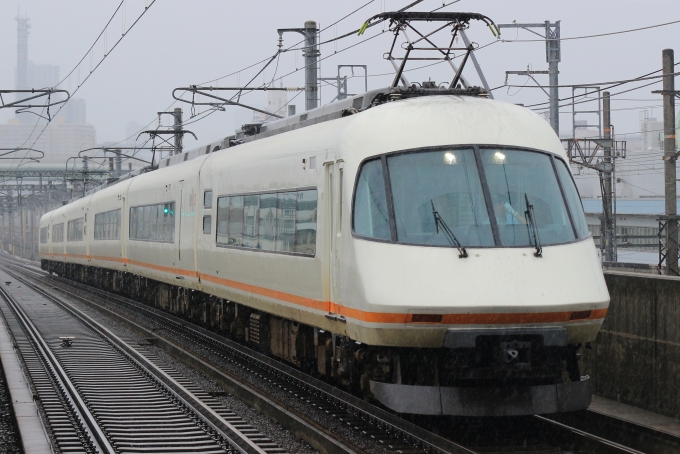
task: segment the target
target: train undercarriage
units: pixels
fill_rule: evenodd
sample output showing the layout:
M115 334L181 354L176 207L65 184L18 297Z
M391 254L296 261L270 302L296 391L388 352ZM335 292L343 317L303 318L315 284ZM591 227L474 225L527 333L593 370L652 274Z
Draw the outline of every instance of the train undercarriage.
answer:
M371 401L376 401L399 413L440 414L471 416L503 416L571 411L585 408L589 405L591 396L587 377L581 377L579 369L580 345L566 345L566 334L556 328L487 333L471 338L445 338L444 347L437 349L378 347L361 344L346 337L259 311L238 303L197 291L156 281L129 273L102 268L69 263L41 260L41 268L62 277L128 297L180 317L289 363L306 372L336 384Z

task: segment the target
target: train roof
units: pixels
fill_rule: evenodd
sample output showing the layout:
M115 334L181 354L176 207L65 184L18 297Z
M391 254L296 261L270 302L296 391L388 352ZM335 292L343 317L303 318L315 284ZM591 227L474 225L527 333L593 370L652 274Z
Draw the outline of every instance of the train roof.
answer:
M377 128L372 135L384 138L383 132L389 133L391 128L400 123L399 116L406 112L401 109L390 109L387 105L399 106L402 100L419 99L416 103L404 103L412 106L439 105L438 100L446 99L450 109L445 109L447 118L439 127L446 128L457 124L459 140L468 135L472 142L474 135L486 120L487 138L484 143L522 146L545 149L558 153L563 152L563 147L546 121L533 112L523 107L499 101L489 100L486 92L477 87L462 89L425 88L413 86L407 88L401 87L377 89L317 108L301 114L262 124L246 124L235 134L218 141L161 160L157 166L142 168L124 175L120 178L92 189L85 194L91 195L115 184L154 170L180 164L217 151L235 147L277 135L361 113L368 113L380 105L380 119L374 115L359 115L371 120L368 128ZM533 124L531 136L527 134L524 125ZM360 129L363 122L359 121L356 127ZM504 118L504 123L499 123L500 116ZM418 122L418 117L410 120ZM74 198L69 203L78 199Z

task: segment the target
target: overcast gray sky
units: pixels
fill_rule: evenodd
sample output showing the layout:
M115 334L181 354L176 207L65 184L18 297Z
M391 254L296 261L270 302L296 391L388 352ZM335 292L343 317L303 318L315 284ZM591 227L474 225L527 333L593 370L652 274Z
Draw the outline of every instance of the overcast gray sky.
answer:
M172 88L208 81L239 70L275 53L277 44L276 28L301 27L306 20L316 20L324 28L365 4L368 0L347 0L343 2L300 0L290 1L156 0L139 22L116 47L75 96L87 100L87 121L96 127L98 142L124 140L126 122L135 121L145 124L155 119L156 112L172 106ZM22 0L18 2L4 0L0 9L0 88L14 88L14 70L16 63L16 16L18 7L30 17L29 59L35 63L59 65L62 78L75 67L118 6L121 0ZM481 12L498 23L560 21L562 38L613 32L680 20L680 4L677 0L559 1L535 0L461 0L444 10ZM592 83L632 78L661 68L661 49L676 48L676 61L680 61L680 23L652 29L596 38L562 41L560 84ZM322 76L335 76L337 64L367 64L371 75L391 73L391 65L381 57L389 48L391 36L377 25L361 37L353 36L322 47L322 66ZM491 87L503 86L506 70L547 69L544 42L499 42L476 52ZM638 131L640 108L660 105L660 97L649 92L661 88L659 84L614 98L612 119L618 133ZM223 138L252 114L229 106L226 112L218 112L190 126L200 140L187 140L187 147ZM397 10L411 0L376 0L322 33L322 41L358 28L369 17L385 10ZM503 88L493 91L497 99L528 105L548 101L544 93L536 88ZM275 77L284 76L283 86L302 86L305 79L302 71L292 72L303 63L292 51L281 56ZM409 80L451 80L451 70L442 65L409 73ZM129 27L151 0L126 0L125 27ZM469 38L483 46L496 40L487 28L480 23L472 23ZM122 13L117 13L106 33L108 49L121 35L123 24ZM252 69L219 81L220 85L243 83L254 73ZM504 40L540 38L526 31L503 30ZM571 131L571 107L563 107L561 116L562 132ZM369 77L369 89L388 85L391 75ZM442 5L441 0L426 0L413 10L431 10ZM265 97L261 93L248 95L243 101L264 107ZM92 61L96 64L104 54L103 41L93 48ZM80 65L80 80L90 71L90 56ZM322 103L332 100L334 88L322 90ZM349 90L360 91L364 81L353 79ZM285 35L285 47L299 41L297 35ZM509 83L525 85L526 77L512 76ZM303 109L303 94L293 101L299 111ZM0 122L6 122L12 113L0 110ZM70 81L71 92L77 85L77 69ZM275 75L272 66L265 71L268 81ZM375 35L380 35L348 50L342 50ZM561 97L571 96L571 88L562 88ZM476 80L471 64L466 73L472 80ZM627 85L613 89L614 93L634 86ZM547 76L536 76L540 82L547 84ZM184 105L186 120L189 115L188 105ZM653 115L662 116L657 106Z

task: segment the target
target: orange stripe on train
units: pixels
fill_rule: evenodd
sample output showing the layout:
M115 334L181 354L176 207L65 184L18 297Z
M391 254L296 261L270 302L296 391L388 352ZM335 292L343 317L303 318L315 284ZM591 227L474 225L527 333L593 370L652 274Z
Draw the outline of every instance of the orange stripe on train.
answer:
M70 257L120 262L168 273L194 277L226 287L316 310L333 313L365 322L374 323L403 323L458 325L495 325L541 323L563 323L568 322L600 319L604 318L607 312L607 308L587 311L579 311L528 313L495 313L461 314L415 314L370 312L340 305L328 301L324 301L248 284L194 271L157 265L143 262L120 258L50 253L43 253L42 255Z

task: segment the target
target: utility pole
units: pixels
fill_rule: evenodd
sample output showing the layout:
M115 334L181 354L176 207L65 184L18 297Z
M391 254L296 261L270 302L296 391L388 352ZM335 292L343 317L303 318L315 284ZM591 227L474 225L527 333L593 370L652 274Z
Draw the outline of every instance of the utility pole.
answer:
M122 174L122 159L120 150L115 152L115 173L114 175L119 178Z
M546 57L548 64L550 91L550 115L551 125L558 136L560 132L559 123L559 81L558 77L559 71L558 65L561 60L560 31L560 20L551 25L548 20L545 22L546 36Z
M603 185L603 213L601 217L601 249L604 253L603 258L605 262L615 262L617 254L616 251L616 225L613 213L613 205L615 202L613 195L613 185L612 176L613 172L611 122L610 93L606 90L602 95L603 107L603 129L604 131L602 145L604 158L602 175Z
M183 128L182 123L182 108L175 108L173 113L174 119L174 130L177 131L174 138L174 153L178 154L182 153L182 134L181 132Z
M87 184L88 172L88 157L84 155L83 160L83 168L82 172L83 176L83 192L82 196L85 197Z
M20 178L19 183L19 188L18 197L19 211L20 223L19 221L20 237L20 257L24 258L25 246L25 240L24 235L25 237L24 213L22 197L22 181Z
M560 21L552 22L546 21L543 23L536 23L520 24L516 23L508 24L497 24L497 28L523 28L544 38L546 42L546 60L548 64L549 86L550 110L550 124L559 137L559 70L558 65L561 60ZM541 28L545 30L545 36L539 34L530 30L530 28Z
M282 47L283 38L282 37L285 32L296 32L302 34L305 38L305 45L303 53L305 60L305 84L306 110L315 109L318 105L318 58L320 55L317 42L318 32L317 23L314 21L308 21L304 23L304 28L278 29L279 39L279 47Z
M675 124L675 104L674 99L676 95L674 85L674 50L665 48L662 52L663 84L664 144L665 205L666 229L666 275L680 275L678 267L678 238L676 177Z
M10 244L10 251L9 251L11 255L15 255L15 251L13 239L14 222L13 221L12 200L11 196L8 196L9 214L9 222Z

